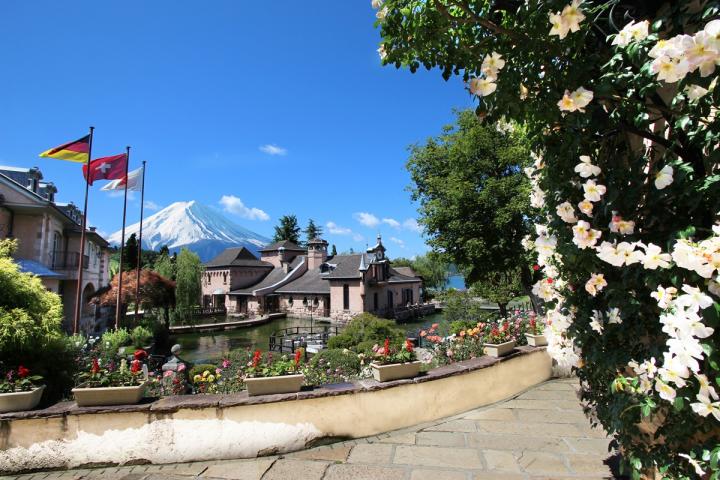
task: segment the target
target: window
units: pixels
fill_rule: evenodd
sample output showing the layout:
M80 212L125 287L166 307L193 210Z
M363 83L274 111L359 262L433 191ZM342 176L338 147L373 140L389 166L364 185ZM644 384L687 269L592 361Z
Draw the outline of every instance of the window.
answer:
M373 309L377 311L378 309L378 294L376 291L373 295L373 305L374 305Z
M350 308L350 296L349 285L344 283L343 288L343 309L345 310L349 310Z
M226 284L227 284L227 272L223 272L223 283Z

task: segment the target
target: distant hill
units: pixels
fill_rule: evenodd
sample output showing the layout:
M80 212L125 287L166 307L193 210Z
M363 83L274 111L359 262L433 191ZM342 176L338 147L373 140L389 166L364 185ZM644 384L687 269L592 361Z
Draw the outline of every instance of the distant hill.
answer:
M226 248L244 246L257 255L258 250L269 243L270 239L242 227L231 221L219 212L195 201L174 203L143 220L143 249L157 250L166 244L172 253L184 247L198 254L203 262L208 261ZM125 239L133 233L139 234L140 222L126 227ZM114 245L119 245L121 237L121 230L109 236L109 242Z

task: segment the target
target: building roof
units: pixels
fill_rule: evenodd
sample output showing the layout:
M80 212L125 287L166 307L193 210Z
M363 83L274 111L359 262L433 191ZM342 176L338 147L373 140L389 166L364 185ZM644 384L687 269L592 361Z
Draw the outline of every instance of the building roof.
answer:
M399 267L395 268L390 268L390 276L387 281L390 283L415 283L422 282L422 279L416 275L407 275L402 273L397 269L405 269L410 267ZM412 269L409 270L412 271Z
M411 268L413 267L405 266L396 266L398 267L393 266L392 269L399 274L402 275L410 277L421 277Z
M296 244L288 240L281 240L283 241L276 242L263 248L264 249L258 250L261 252L270 252L279 250L280 248L284 248L285 250L289 250L303 252L307 251Z
M60 279L65 276L52 270L51 270L40 263L32 260L22 259L16 259L15 261L18 265L21 272L28 273L44 278L55 278Z
M284 286L276 290L277 293L294 294L330 294L330 283L324 280L327 276L327 274L322 274L319 268L314 268L316 269L309 270L299 278L290 282Z
M360 268L364 261L365 263L364 254L351 254L349 255L336 255L325 263L331 267L330 272L323 278L332 279L359 278L362 276Z
M290 264L287 273L284 268L280 267L273 268L265 277L257 283L251 286L229 292L230 294L249 295L253 295L254 291L272 286L280 282L292 273L292 271L300 265L304 260L304 256L297 256Z
M212 268L236 266L251 267L261 267L270 268L274 267L271 263L259 260L254 254L244 247L227 248L214 258L205 264L206 268Z

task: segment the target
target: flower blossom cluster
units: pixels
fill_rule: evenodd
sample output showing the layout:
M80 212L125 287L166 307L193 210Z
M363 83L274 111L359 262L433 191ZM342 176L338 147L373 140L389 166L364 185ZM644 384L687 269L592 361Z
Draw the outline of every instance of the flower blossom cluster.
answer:
M577 32L580 28L580 23L586 18L580 7L582 0L573 0L571 4L567 5L563 8L562 12L552 13L549 14L549 21L551 25L551 29L548 35L555 35L562 39L563 39L571 32Z
M712 20L704 28L693 35L682 34L668 39L659 40L649 52L649 56L654 59L651 64L651 71L657 75L658 80L662 80L668 83L674 83L684 79L687 74L699 70L701 77L707 77L715 71L716 65L720 64L720 20Z
M469 86L471 93L480 97L484 97L493 94L497 87L496 81L500 72L505 66L505 61L500 54L494 52L485 56L481 65L481 77L471 78Z

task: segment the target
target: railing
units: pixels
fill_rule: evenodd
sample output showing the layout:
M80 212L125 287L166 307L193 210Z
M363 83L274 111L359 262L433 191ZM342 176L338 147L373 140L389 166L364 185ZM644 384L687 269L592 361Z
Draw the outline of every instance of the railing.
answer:
M69 251L57 251L53 253L51 269L56 270L72 270L77 268L80 256L79 252ZM83 269L87 270L89 265L89 255L83 255Z
M319 346L321 348L325 348L330 337L339 334L339 326L322 325L309 327L305 326L299 326L286 328L275 332L269 337L269 346L268 350L283 353L293 353L299 348L305 348L309 345Z
M176 315L173 321L173 326L193 326L198 323L197 319L208 317L212 317L208 320L203 320L202 324L219 323L223 323L229 321L226 319L227 309L224 307L201 307L197 306L183 309L176 309Z

